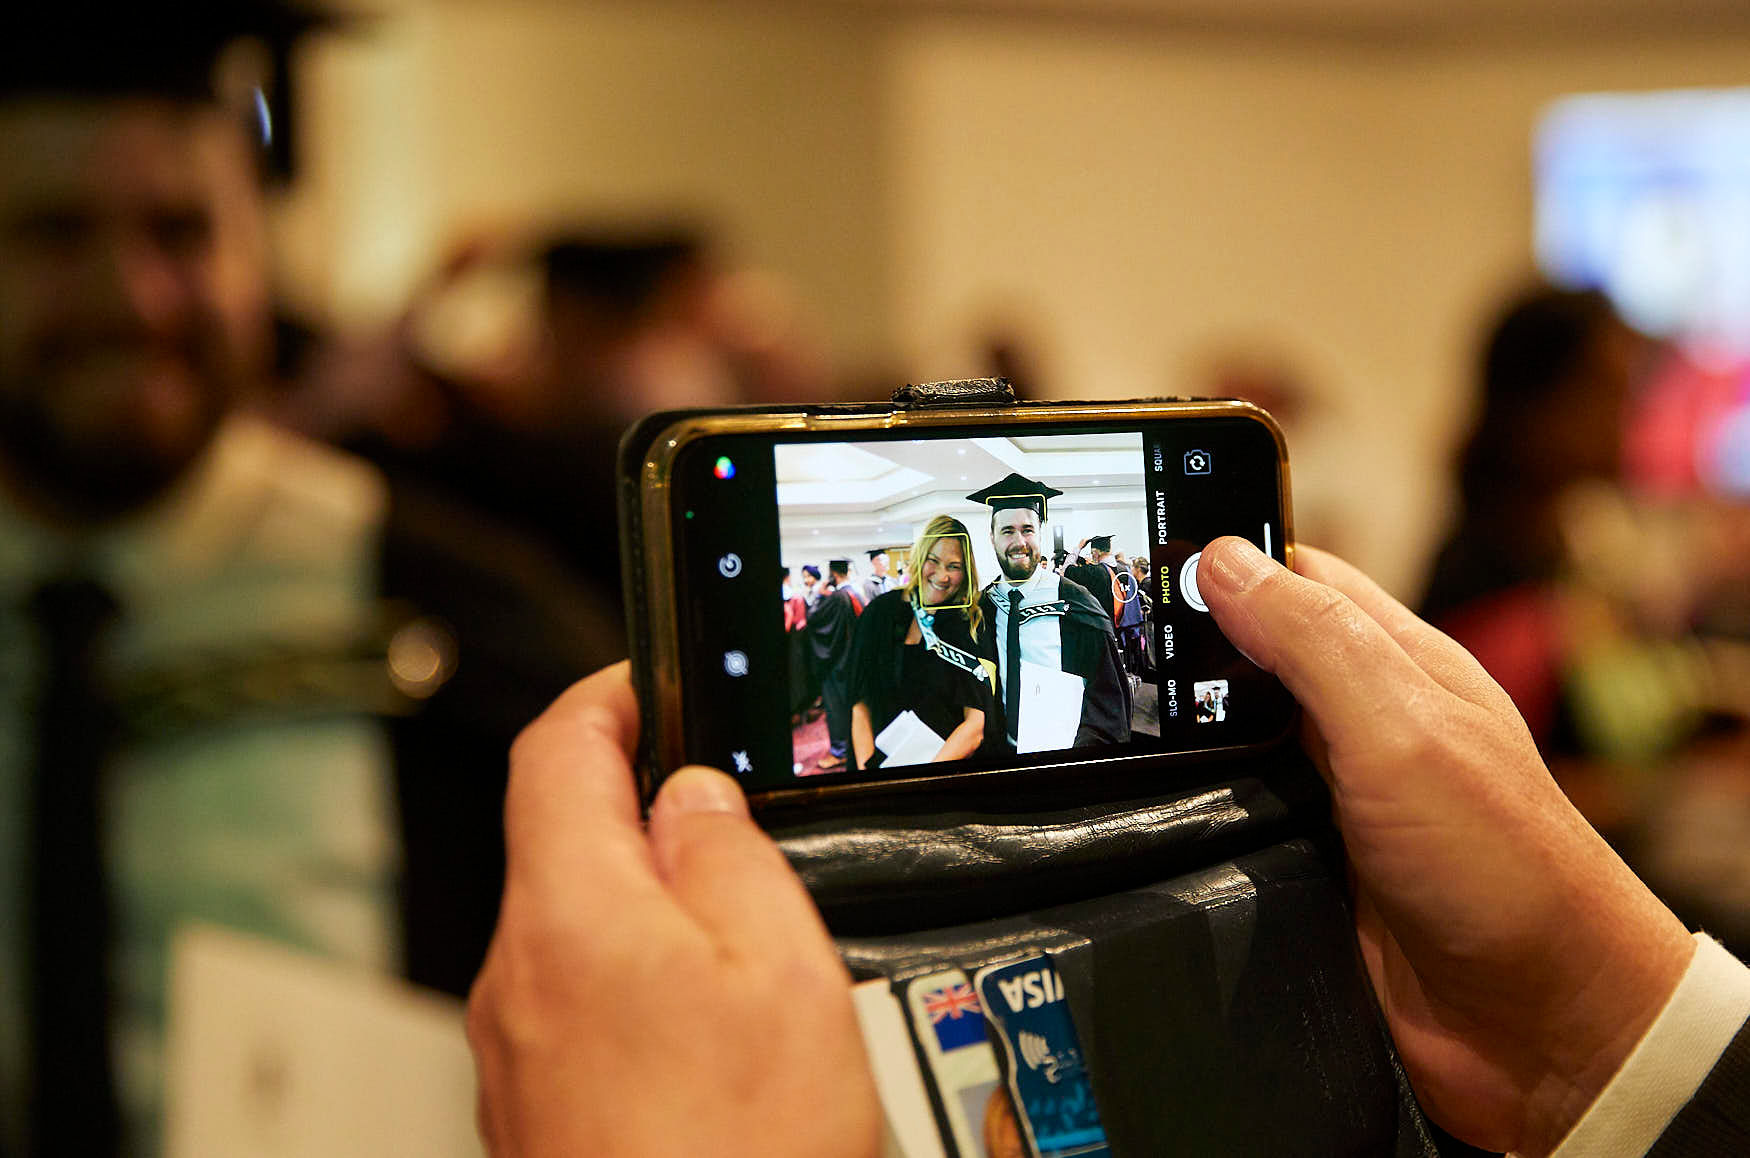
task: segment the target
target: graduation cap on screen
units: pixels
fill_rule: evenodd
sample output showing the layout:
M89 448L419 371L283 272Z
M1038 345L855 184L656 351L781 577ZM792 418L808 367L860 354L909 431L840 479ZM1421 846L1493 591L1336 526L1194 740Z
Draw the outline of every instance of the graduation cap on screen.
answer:
M998 482L966 496L968 500L986 504L993 512L1006 509L1025 508L1034 510L1043 522L1046 517L1048 499L1062 495L1062 491L1012 472Z
M1103 534L1090 537L1089 544L1092 548L1103 552L1110 551L1113 536L1109 534Z
M865 553L869 559L873 560L879 556L887 554L891 548L884 547L870 548Z

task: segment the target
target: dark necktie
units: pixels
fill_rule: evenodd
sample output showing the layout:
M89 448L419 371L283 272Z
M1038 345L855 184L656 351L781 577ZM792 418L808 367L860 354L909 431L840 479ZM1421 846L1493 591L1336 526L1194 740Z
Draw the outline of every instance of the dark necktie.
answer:
M1009 604L1007 626L1005 689L1005 706L1008 722L1007 727L1011 738L1018 738L1019 730L1018 721L1020 701L1021 676L1020 610L1023 593L1012 587L1009 592Z
M37 590L31 606L43 646L33 797L31 876L33 1090L29 1125L34 1155L111 1155L117 1152L119 1123L109 1056L109 900L102 860L101 773L114 733L113 713L100 688L96 665L100 638L117 613L116 603L105 590L87 579L53 580Z

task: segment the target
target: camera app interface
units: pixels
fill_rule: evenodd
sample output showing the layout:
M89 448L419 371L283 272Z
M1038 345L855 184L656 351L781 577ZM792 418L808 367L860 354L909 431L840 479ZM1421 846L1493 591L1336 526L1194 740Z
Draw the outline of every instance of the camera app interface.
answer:
M729 768L758 788L935 774L965 767L1006 767L1079 756L1227 747L1267 738L1288 719L1282 689L1227 646L1209 617L1194 580L1201 546L1219 534L1242 534L1281 559L1280 487L1273 439L1255 421L1214 419L1127 430L956 437L782 442L725 439L697 464L681 530L717 588L735 598L694 604L691 635L702 643L708 675L692 683L693 718L714 721L694 734L695 757ZM703 519L731 525L706 532Z

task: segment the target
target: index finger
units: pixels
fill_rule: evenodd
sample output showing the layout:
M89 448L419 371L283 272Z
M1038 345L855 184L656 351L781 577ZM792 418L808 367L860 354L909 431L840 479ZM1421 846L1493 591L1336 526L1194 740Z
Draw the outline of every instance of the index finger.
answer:
M640 807L629 755L638 734L638 712L627 663L621 662L574 684L519 736L512 748L506 801L507 887L529 887L539 896L555 897L580 915L622 905L630 897L661 892L643 829Z
M1295 555L1296 569L1300 574L1343 592L1390 635L1413 661L1449 691L1477 705L1496 709L1512 707L1510 697L1462 645L1412 612L1360 570L1339 557L1313 547L1297 546Z

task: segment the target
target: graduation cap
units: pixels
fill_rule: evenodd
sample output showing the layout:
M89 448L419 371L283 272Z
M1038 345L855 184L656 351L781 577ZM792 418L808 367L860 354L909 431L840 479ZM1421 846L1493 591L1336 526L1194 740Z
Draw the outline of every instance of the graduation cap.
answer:
M1062 491L1013 472L998 482L966 496L968 500L986 504L993 512L1006 509L1027 508L1034 510L1043 522L1046 516L1048 498L1060 496Z
M1090 547L1096 550L1104 552L1110 551L1113 536L1109 534L1103 534L1090 537L1089 542Z
M845 575L849 573L851 565L849 559L831 559L828 564L829 572L840 575Z
M884 547L870 548L866 552L867 557L872 561L879 556L887 554L891 548Z
M277 56L307 32L336 23L334 13L294 0L174 0L166 3L123 5L82 0L64 0L54 5L34 5L25 33L6 36L0 44L0 95L151 95L200 100L218 96L215 69L226 50L239 41L253 38Z
M62 0L54 5L33 5L24 32L0 37L0 100L40 97L113 98L145 96L195 103L217 102L250 117L252 131L267 152L269 170L278 177L290 173L292 133L285 122L292 112L290 58L294 45L309 33L351 22L320 6L295 0L170 0L160 3L126 5L85 0Z

